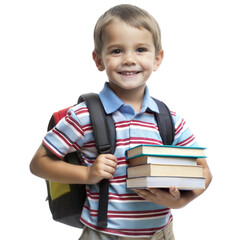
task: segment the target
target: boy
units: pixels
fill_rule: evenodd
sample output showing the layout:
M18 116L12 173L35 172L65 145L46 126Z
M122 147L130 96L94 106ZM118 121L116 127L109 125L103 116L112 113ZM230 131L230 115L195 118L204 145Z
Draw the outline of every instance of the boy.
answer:
M125 4L114 7L101 16L96 24L94 34L95 48L93 52L93 58L99 71L106 71L109 81L100 93L100 98L107 113L112 115L115 123L117 139L115 155L103 154L97 156L89 113L84 102L70 109L66 117L51 131L45 136L43 143L37 151L30 164L31 172L45 179L62 183L87 184L87 200L80 220L86 225L80 239L174 239L172 228L172 217L170 208L179 208L184 206L204 191L191 191L182 193L173 186L167 192L159 189L137 190L133 191L126 189L126 171L127 163L125 157L125 151L131 147L141 144L162 144L153 113L158 111L156 104L151 98L146 83L153 71L158 70L163 58L160 30L156 21L149 13L135 6ZM95 199L99 192L97 184L103 179L110 179L108 215L108 224L106 228L97 227L96 213L98 205ZM197 146L196 140L182 118L172 112L176 130L173 145L184 146ZM80 149L84 160L84 166L77 166L69 164L61 160L68 152L72 152ZM207 188L211 181L211 173L205 160L199 160L199 164L203 165ZM66 142L58 138L58 133L65 137Z

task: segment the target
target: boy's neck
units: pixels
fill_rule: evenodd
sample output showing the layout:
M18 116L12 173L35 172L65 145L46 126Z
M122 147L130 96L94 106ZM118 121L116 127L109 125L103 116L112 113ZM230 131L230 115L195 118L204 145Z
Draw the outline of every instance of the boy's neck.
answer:
M133 89L127 90L119 88L117 88L113 85L111 83L109 84L111 88L120 99L126 104L128 104L132 106L135 112L136 113L140 112L142 106L143 98L144 100L145 85L140 87L137 89Z

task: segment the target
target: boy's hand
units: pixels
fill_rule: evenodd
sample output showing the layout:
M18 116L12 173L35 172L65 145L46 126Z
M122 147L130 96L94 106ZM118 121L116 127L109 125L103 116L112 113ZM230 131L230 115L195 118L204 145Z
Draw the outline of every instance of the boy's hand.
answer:
M99 155L94 163L89 167L88 168L87 172L88 184L95 184L99 182L103 179L109 179L113 178L117 165L117 159L114 155L110 154L103 154Z
M142 198L155 203L158 204L162 205L169 208L179 208L183 207L200 195L207 189L210 184L212 180L212 175L208 166L206 159L200 158L201 159L197 159L197 164L203 166L203 175L205 178L205 189L189 191L183 191L180 193L178 189L174 187L170 187L169 191L167 191L163 189L151 188L153 189L134 189L135 192Z
M180 191L174 186L172 186L168 189L170 190L164 189L153 188L147 189L135 189L132 191L136 192L139 196L148 201L154 202L154 203L162 205L169 208L177 208L177 204L179 199L180 199L181 195Z

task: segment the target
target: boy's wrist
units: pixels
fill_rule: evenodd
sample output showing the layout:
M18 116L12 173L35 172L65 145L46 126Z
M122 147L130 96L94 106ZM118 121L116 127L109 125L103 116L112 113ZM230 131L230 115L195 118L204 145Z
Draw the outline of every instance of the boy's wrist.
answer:
M91 184L91 178L89 173L90 167L91 166L81 166L81 170L80 168L81 173L81 177L79 178L82 178L78 180L80 180L80 184Z
M189 203L200 195L203 191L199 190L194 190L192 191L182 191L181 194L181 198L179 200L178 207L176 208L181 208L186 206Z

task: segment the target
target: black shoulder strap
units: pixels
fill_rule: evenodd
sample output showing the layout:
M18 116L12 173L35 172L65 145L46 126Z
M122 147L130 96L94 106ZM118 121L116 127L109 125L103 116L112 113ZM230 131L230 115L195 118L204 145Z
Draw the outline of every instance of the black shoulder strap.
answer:
M175 128L172 116L169 109L168 108L163 102L154 98L153 98L157 105L159 109L159 114L155 113L155 117L157 122L160 134L161 137L164 145L172 145L172 144L174 140L175 132Z
M84 100L88 108L93 129L94 136L97 150L99 154L114 153L115 149L116 136L115 130L115 126L112 117L107 115L103 107L98 95L93 93L81 95L79 99L78 103ZM107 227L107 214L108 204L109 182L107 179L103 179L100 183L99 201L98 212L98 226L103 227Z
M100 100L97 94L91 93L87 94L85 94L80 97L85 101L85 102L89 111L91 121L93 129L93 132L95 140L97 150L99 154L110 153L111 151L111 147L109 138L109 134L106 121L105 115L106 115Z

